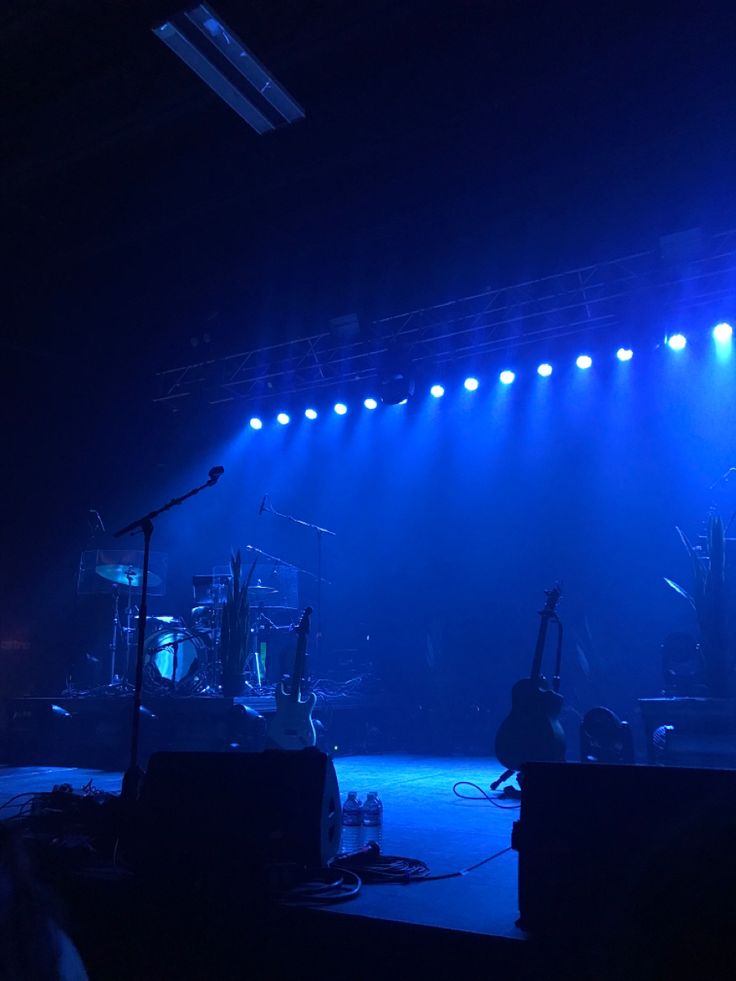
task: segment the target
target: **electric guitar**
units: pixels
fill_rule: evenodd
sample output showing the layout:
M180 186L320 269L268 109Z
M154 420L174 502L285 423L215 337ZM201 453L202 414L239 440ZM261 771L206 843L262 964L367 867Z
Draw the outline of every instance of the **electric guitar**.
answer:
M541 619L530 676L516 682L511 692L512 710L497 731L495 745L496 757L508 771L520 771L525 763L533 761L564 761L566 745L564 733L558 719L562 707L563 699L559 692L559 677L555 676L552 688L541 673L541 666L549 621L555 619L561 631L561 626L556 614L556 607L561 594L560 586L556 585L551 589L545 591L547 599L544 607L539 613Z
M271 721L268 731L269 740L279 748L286 750L299 750L316 745L316 735L312 714L316 701L316 695L312 692L303 700L300 691L304 675L306 647L312 611L312 607L306 607L297 628L297 640L294 664L288 693L282 681L275 690L276 712Z

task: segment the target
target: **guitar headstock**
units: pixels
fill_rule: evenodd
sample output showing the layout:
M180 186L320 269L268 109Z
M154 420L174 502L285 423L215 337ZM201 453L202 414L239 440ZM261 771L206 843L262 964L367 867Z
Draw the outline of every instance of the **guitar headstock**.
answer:
M300 637L306 637L310 629L310 619L313 611L312 607L307 606L304 610L296 630Z
M560 583L555 583L550 589L546 589L545 592L546 599L544 608L541 612L541 614L550 617L555 614L556 607L560 599L562 593L562 589Z

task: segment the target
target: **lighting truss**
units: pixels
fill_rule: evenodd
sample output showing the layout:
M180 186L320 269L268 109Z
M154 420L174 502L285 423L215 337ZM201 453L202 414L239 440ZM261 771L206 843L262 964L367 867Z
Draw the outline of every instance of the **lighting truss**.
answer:
M489 289L473 295L375 320L364 335L341 339L328 332L165 370L157 373L158 393L154 400L176 410L185 400L198 397L212 404L234 400L261 400L346 386L379 378L382 357L399 344L412 365L432 367L470 362L474 365L497 352L550 343L565 337L591 333L649 336L656 329L661 340L661 325L708 314L715 309L731 310L736 304L736 229L704 240L701 254L684 262L665 261L657 249L502 288Z
M193 9L177 14L152 31L161 40L221 98L260 135L275 130L278 126L296 122L304 117L304 111L208 5L201 4Z

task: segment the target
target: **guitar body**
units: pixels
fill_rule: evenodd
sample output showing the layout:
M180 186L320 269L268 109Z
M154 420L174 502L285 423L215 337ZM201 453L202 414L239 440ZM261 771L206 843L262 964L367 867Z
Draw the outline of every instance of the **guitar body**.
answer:
M316 702L316 697L312 691L306 698L293 699L282 683L275 691L276 705L276 713L272 719L268 732L270 740L280 748L287 750L299 750L316 745L316 733L312 717L312 713Z
M512 709L497 731L495 745L495 756L506 769L520 771L525 763L538 761L561 762L565 759L566 741L564 732L558 720L563 702L562 696L548 687L544 679L540 677L536 681L526 678L517 681L512 690Z
M312 691L303 699L300 692L305 670L306 643L312 609L307 606L297 628L297 641L294 665L288 692L282 681L275 691L276 711L271 720L268 730L268 737L271 744L283 750L299 750L316 745L316 732L312 717L312 713L316 703L316 696Z

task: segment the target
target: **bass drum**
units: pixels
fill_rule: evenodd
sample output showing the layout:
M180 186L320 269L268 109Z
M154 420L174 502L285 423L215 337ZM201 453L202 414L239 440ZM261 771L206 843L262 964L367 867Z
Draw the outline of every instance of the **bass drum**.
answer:
M146 638L144 652L144 684L147 689L159 693L166 691L175 691L181 693L193 693L205 687L206 646L203 640L183 628L175 627L166 627L156 631Z

